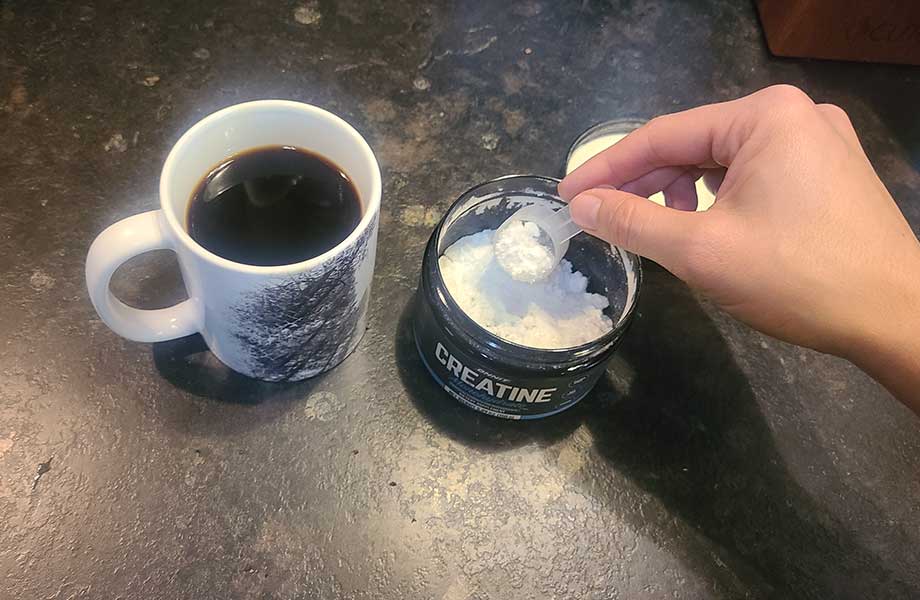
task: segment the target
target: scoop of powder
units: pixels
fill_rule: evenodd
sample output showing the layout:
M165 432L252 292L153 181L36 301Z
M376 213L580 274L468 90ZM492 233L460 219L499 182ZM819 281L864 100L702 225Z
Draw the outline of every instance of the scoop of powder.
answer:
M494 252L499 264L515 280L532 283L545 278L552 270L554 266L554 256L552 250L540 241L540 228L534 222L514 220L508 223L498 230L494 238Z
M573 347L597 339L612 329L613 323L602 311L609 305L606 296L586 292L588 280L566 260L562 260L546 279L531 284L515 280L497 263L493 249L494 230L485 230L459 239L450 246L439 259L441 275L450 294L464 312L482 327L501 338L525 346L548 349Z

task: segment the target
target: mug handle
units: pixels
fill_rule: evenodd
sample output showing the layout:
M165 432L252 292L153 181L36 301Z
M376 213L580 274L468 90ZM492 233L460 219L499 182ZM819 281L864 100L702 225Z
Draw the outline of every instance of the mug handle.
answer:
M170 340L199 332L203 321L199 301L193 297L166 309L145 310L129 307L114 296L109 287L111 278L117 268L129 259L145 252L158 249L172 249L172 245L162 229L160 210L153 210L126 218L108 227L93 242L88 253L85 271L88 292L93 305L103 322L116 333L130 340L141 342L154 342Z

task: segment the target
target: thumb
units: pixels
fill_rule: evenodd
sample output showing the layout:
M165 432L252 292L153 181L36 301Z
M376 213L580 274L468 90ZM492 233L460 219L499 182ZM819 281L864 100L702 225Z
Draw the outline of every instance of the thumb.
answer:
M650 258L672 271L682 271L682 261L700 225L697 213L664 207L643 197L613 189L590 189L576 196L570 203L572 219L587 232L636 254Z

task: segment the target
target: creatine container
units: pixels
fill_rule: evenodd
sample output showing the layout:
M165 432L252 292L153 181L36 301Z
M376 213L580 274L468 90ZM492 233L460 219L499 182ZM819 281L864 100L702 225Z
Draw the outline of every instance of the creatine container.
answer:
M459 238L487 229L497 229L506 218L523 206L538 204L559 208L565 205L557 193L558 179L543 176L515 175L492 180L470 189L456 200L435 229L426 246L413 319L414 336L421 358L434 379L451 395L465 405L490 415L511 419L534 419L550 416L573 406L591 390L605 371L606 364L630 325L638 299L641 282L641 264L637 256L583 233L572 239L565 259L588 278L588 292L605 295L610 303L605 312L615 326L611 331L593 341L571 348L547 349L527 347L501 338L483 328L464 313L452 297L441 276L438 257Z

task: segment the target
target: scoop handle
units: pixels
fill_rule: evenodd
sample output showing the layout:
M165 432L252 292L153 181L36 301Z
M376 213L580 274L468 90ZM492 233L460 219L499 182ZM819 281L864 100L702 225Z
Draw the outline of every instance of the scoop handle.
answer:
M551 234L559 244L570 239L584 230L573 222L569 206L566 206L554 212L552 217L548 218L545 223L545 227L552 230Z

